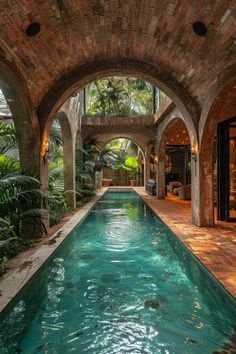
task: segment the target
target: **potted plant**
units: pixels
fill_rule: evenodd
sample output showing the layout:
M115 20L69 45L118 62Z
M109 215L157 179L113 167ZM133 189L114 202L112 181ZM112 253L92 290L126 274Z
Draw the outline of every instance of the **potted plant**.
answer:
M128 170L129 170L130 182L131 186L136 186L136 177L138 173L137 169L139 165L137 158L134 156L129 156L125 161L125 165L127 169Z

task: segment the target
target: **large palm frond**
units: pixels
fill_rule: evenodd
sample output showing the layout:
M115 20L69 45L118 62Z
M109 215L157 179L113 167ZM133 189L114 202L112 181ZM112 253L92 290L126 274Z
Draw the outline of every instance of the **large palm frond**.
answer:
M8 175L16 172L20 170L20 163L15 158L3 155L0 155L0 178L1 178Z

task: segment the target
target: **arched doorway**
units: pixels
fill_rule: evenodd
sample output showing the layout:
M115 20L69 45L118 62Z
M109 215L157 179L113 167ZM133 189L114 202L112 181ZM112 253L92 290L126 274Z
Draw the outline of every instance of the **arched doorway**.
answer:
M104 165L102 169L102 184L105 186L109 185L118 186L142 186L144 178L144 157L142 149L133 141L129 139L125 138L117 138L111 140L104 144L100 154L104 162Z
M163 125L163 130L159 133L161 137L158 146L157 183L157 194L158 198L162 199L166 197L170 197L183 200L192 200L192 170L196 171L196 162L191 153L191 142L189 133L185 123L181 118L176 117Z
M234 124L236 112L236 105L235 101L236 93L235 88L236 86L235 70L231 69L223 76L211 90L211 100L205 105L200 122L201 134L200 158L199 162L200 184L199 184L201 212L200 217L202 225L214 225L214 220L234 221L235 197L234 169L235 158L234 141L235 137Z
M42 100L37 110L42 134L47 135L48 129L55 114L66 100L73 95L74 92L82 88L87 84L94 80L112 75L131 76L139 78L148 82L159 88L172 99L188 123L191 130L198 125L199 113L199 108L193 99L185 90L181 89L174 79L169 80L167 77L163 77L159 71L153 66L141 61L121 59L116 60L96 60L90 63L84 65L67 74L66 76L61 78L49 91Z
M217 133L217 150L218 152L216 162L216 169L213 170L217 172L217 186L216 197L217 211L217 217L219 220L232 221L236 221L236 117L233 117L222 122L218 124Z

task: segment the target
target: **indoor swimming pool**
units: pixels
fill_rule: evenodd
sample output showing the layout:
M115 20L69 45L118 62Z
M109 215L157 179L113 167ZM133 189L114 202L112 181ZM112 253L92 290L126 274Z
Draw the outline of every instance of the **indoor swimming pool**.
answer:
M46 353L50 354L65 353L110 354L116 353L149 354L217 353L224 348L234 345L236 318L234 299L226 292L158 217L151 210L135 192L126 190L116 193L108 190L90 211L86 218L79 224L43 267L21 292L1 318L0 337L0 353Z

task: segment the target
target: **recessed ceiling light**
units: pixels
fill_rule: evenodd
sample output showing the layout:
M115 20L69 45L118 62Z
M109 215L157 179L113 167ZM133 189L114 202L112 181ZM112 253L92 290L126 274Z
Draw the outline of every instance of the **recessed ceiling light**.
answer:
M37 35L40 32L41 28L40 24L36 22L35 22L33 23L32 23L27 27L25 32L28 37L32 37Z
M197 34L199 36L205 36L207 33L207 28L204 23L200 21L197 21L193 23L193 29L196 35Z

